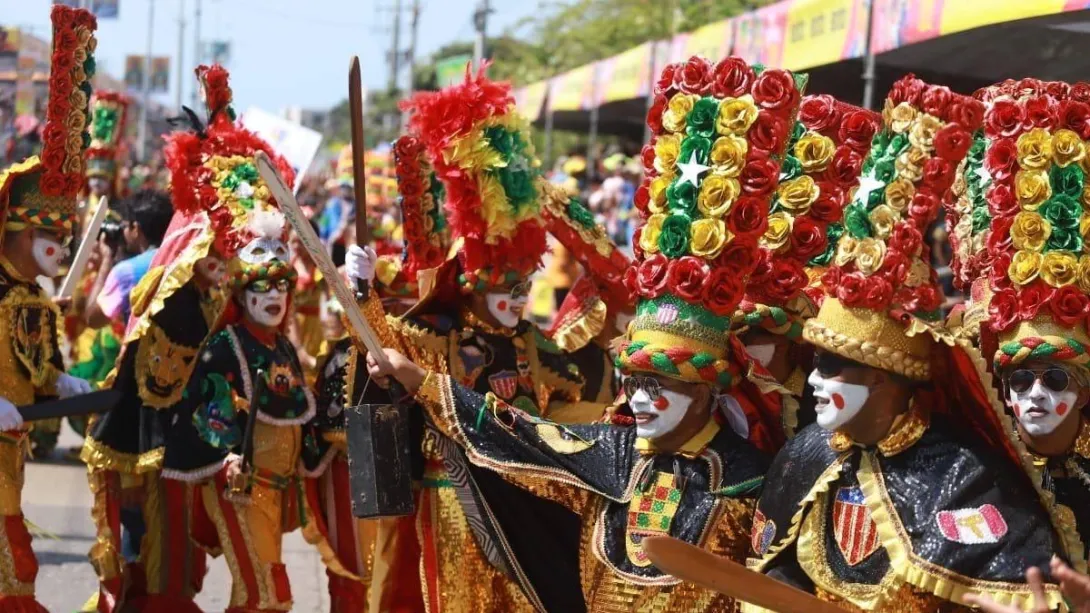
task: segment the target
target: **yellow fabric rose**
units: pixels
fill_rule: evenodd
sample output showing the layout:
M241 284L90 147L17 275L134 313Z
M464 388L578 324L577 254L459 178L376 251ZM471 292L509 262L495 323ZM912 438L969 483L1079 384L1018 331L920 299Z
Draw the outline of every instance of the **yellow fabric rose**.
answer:
M713 172L730 177L738 177L744 167L749 144L743 137L732 135L718 137L713 144L710 154Z
M1090 293L1090 256L1084 256L1079 257L1078 275L1077 280L1079 289L1086 293Z
M1036 212L1023 211L1015 215L1010 232L1013 244L1016 249L1040 253L1052 232L1051 224Z
M721 135L744 135L757 118L758 110L751 95L747 94L739 98L726 99L720 105L716 123L716 130Z
M918 181L922 177L923 167L930 157L926 151L916 146L910 146L907 151L898 156L895 162L895 166L898 176L912 182Z
M676 167L680 146L680 138L676 135L670 134L668 135L662 135L657 138L654 148L656 157L655 156L654 168L661 174L672 173Z
M1078 273L1078 259L1074 254L1064 251L1051 251L1043 256L1040 267L1040 277L1052 287L1062 287L1076 282Z
M699 210L709 217L720 218L730 210L741 189L740 183L737 179L716 174L710 174L705 177L701 183L697 202Z
M725 245L732 238L723 221L718 219L706 219L695 220L690 226L691 236L690 250L693 255L709 259L717 256Z
M1027 211L1036 211L1038 207L1051 197L1052 191L1047 172L1040 170L1023 170L1017 172L1015 178L1015 192L1021 207Z
M890 234L895 223L900 219L900 215L896 211L886 204L882 204L874 208L869 214L869 220L876 236L881 239L886 239Z
M804 175L795 179L782 183L777 190L781 206L789 213L795 216L806 214L810 209L811 205L816 201L820 194L820 188L810 175Z
M1084 213L1090 212L1090 182L1085 183L1080 199Z
M792 225L792 218L782 211L779 211L769 216L767 229L760 241L763 246L771 250L776 251L787 247L791 235Z
M909 140L912 145L929 152L933 150L934 146L934 138L936 134L942 126L941 122L936 118L930 115L924 113L919 115L912 125L909 134Z
M837 251L834 258L834 264L843 267L855 259L859 243L857 239L848 235L843 235L840 240L837 247Z
M1008 275L1015 284L1024 285L1029 283L1036 279L1040 270L1042 258L1040 253L1021 250L1016 252L1008 268Z
M801 164L804 171L808 173L821 172L828 166L836 151L836 146L832 139L812 131L808 131L799 138L794 148L794 154Z
M906 132L910 127L917 114L917 110L906 102L902 102L893 108L890 113L890 125L892 130L898 134Z
M666 191L674 178L669 175L660 175L652 180L649 186L649 193L650 197L649 208L652 213L665 213L667 206L667 200Z
M857 269L865 275L871 275L878 271L883 262L886 251L886 247L883 241L873 238L868 237L861 240L858 246L855 260Z
M643 251L647 253L655 253L659 251L658 247L659 237L666 215L662 213L657 213L648 217L647 221L643 228L640 238L640 246Z
M1085 157L1085 148L1083 143L1078 134L1071 130L1067 129L1060 129L1053 133L1051 145L1053 159L1056 164L1062 167L1066 167L1073 163L1081 162Z
M907 210L915 194L915 188L912 182L904 178L896 178L885 187L885 199L890 208L898 212L902 212Z
M663 126L667 131L677 133L685 131L687 117L699 97L693 94L679 93L674 95L668 103L667 108L663 113L662 120Z
M917 257L912 260L912 262L905 280L905 285L909 287L917 287L929 281L930 281L931 269L930 265L921 258Z
M1052 162L1052 140L1047 132L1040 128L1035 128L1019 136L1017 143L1018 158L1021 168L1028 170L1045 170Z

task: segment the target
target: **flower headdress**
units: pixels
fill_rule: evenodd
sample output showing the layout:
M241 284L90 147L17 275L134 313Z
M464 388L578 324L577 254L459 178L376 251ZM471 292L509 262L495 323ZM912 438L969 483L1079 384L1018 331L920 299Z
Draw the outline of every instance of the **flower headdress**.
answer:
M824 297L816 281L833 258L838 240L844 233L843 214L853 189L858 185L862 165L881 120L879 114L840 102L828 95L807 96L802 102L779 176L780 184L772 199L768 228L760 240L761 258L747 285L746 295L734 317L736 327L757 326L800 342L803 323L815 314Z
M92 99L90 109L90 145L86 153L87 163L86 176L104 178L112 183L116 178L122 140L126 124L129 102L129 98L120 92L106 91L97 91Z
M972 133L980 126L984 107L979 101L952 93L947 87L931 86L909 74L894 85L883 110L883 129L875 138L864 166L860 185L844 215L845 234L839 239L833 265L821 278L827 296L817 316L807 322L803 335L807 341L828 351L917 380L929 380L932 338L913 324L938 320L943 296L924 248L923 235L936 219L940 205L954 180L956 167L967 154L972 143Z
M41 157L33 157L9 167L0 174L0 206L4 211L4 227L10 230L19 230L34 226L70 232L74 222L78 196L84 181L84 151L91 142L86 130L88 123L88 106L92 95L91 80L95 72L94 52L97 42L94 36L97 25L94 15L85 10L55 4L51 13L53 32L49 97L42 137L43 141Z
M545 230L540 221L540 191L537 183L538 169L526 121L516 113L510 84L492 82L485 77L483 68L474 76L467 66L466 81L436 92L418 93L402 107L410 113L409 128L423 143L446 192L445 211L462 270L458 281L463 292L478 291L524 280L538 267L545 248Z
M758 241L768 228L768 206L776 189L782 158L801 97L801 84L787 71L748 66L741 58L729 57L714 65L696 56L684 64L667 65L656 88L656 98L647 118L654 135L650 146L655 155L643 155L646 175L635 200L642 222L635 235L635 263L626 274L626 284L639 298L636 317L630 326L616 363L625 372L654 372L690 382L704 382L723 387L731 386L738 368L730 362L730 321L743 296L746 280L759 261Z

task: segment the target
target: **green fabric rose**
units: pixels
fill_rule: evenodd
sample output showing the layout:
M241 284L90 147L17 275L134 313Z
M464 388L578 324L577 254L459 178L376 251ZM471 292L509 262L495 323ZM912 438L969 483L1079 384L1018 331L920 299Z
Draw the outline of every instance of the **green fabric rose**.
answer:
M1079 198L1082 193L1085 174L1077 164L1073 164L1066 167L1054 166L1050 169L1050 181L1053 193L1057 195L1063 194L1075 198Z
M990 227L991 215L986 207L973 208L972 215L972 233L977 234L986 230Z
M872 236L872 231L866 208L856 203L854 203L846 208L844 224L848 233L853 237L859 239L870 237Z
M1054 193L1054 195L1040 207L1039 213L1052 224L1053 228L1078 229L1081 212L1081 204L1070 196Z
M687 117L687 131L689 135L710 138L715 134L715 124L718 113L719 103L715 98L705 97L697 100Z
M691 223L688 216L680 214L671 214L664 220L659 239L659 248L662 254L669 258L678 258L688 254L689 250L690 229Z
M797 142L806 132L806 128L800 121L796 121L793 126L792 132L789 139L788 150L793 150L794 146Z
M1077 229L1061 228L1054 227L1046 245L1047 251L1069 251L1077 254L1082 251L1083 241Z
M797 158L791 155L787 155L783 160L780 170L779 180L781 183L795 179L799 177L803 174L803 169L801 164Z
M895 177L896 168L893 160L884 158L875 163L874 169L874 176L877 180L887 184L891 182ZM877 191L872 193L882 193Z
M667 189L667 201L671 212L676 213L685 214L691 217L696 216L698 189L690 182L682 182L677 178Z
M910 143L908 136L905 134L898 134L892 138L887 147L884 154L886 158L894 159L902 153L909 147Z
M694 151L696 154L696 161L701 164L705 165L709 165L709 154L712 143L710 139L705 137L692 135L685 138L681 145L678 160L678 164L689 163L692 159Z
M567 208L568 215L571 219L584 228L591 229L595 227L594 215L587 209L583 206L579 200L573 198L569 200Z
M810 259L809 266L828 266L832 261L837 249L838 242L844 231L843 225L838 223L828 224L826 229L827 241L827 246L824 252Z

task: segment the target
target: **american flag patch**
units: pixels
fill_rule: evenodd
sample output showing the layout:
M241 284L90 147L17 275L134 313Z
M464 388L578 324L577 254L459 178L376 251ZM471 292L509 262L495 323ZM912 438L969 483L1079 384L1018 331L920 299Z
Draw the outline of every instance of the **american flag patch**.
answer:
M659 305L656 315L656 319L659 324L668 325L674 322L678 318L679 310L677 306L672 304L667 303Z
M511 400L514 396L517 390L518 378L517 374L512 371L507 370L488 376L489 384L493 392L503 400Z
M763 512L757 510L754 517L751 534L751 544L755 553L761 556L765 555L770 548L776 532L776 526L774 521L767 519Z
M833 509L834 536L839 550L847 563L852 566L859 564L876 551L879 546L877 527L866 505L862 491L859 487L844 487L837 491Z
M943 536L949 540L964 544L977 544L996 543L1007 533L1008 529L1007 523L996 507L990 504L986 504L974 509L962 509L939 512L936 518Z

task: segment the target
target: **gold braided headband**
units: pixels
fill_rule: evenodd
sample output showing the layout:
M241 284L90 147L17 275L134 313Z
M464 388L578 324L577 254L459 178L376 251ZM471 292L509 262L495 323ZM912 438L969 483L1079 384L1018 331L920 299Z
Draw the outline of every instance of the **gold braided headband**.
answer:
M882 346L872 342L859 340L829 328L815 319L806 322L803 333L805 340L818 347L863 364L897 373L914 380L925 381L931 379L930 362L902 351Z

